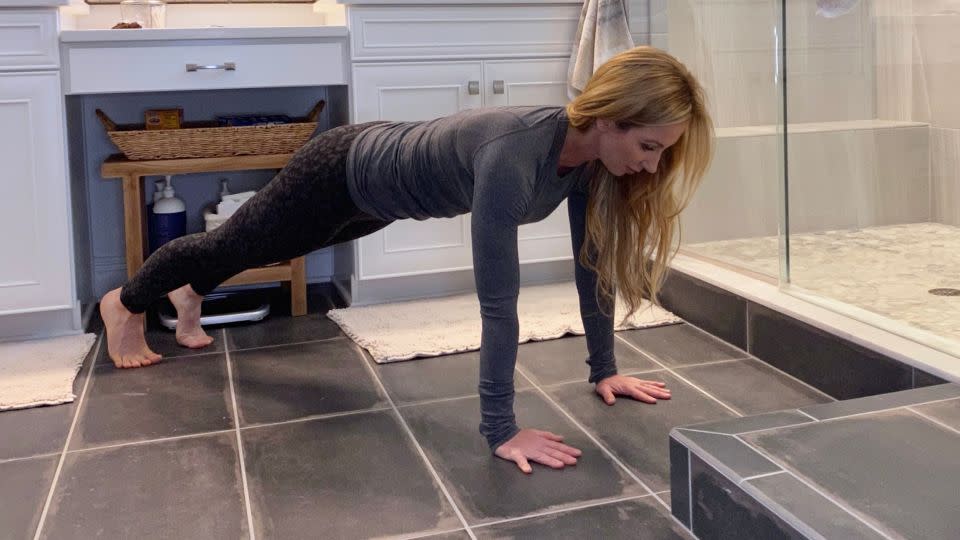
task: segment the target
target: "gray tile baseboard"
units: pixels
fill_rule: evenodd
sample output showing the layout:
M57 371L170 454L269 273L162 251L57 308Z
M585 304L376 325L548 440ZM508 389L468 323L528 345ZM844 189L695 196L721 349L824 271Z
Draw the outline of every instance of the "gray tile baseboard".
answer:
M744 350L759 359L837 399L849 399L941 384L947 381L895 359L813 326L676 270L672 268L659 296L663 306L693 325L728 343Z

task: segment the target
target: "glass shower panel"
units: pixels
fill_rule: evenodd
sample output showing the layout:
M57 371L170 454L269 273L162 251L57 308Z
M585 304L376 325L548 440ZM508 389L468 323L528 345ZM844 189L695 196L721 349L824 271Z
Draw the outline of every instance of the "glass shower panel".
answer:
M783 110L782 83L777 70L783 65L779 58L782 33L781 0L669 0L665 2L651 2L651 10L661 4L667 22L666 47L692 70L706 89L716 133L716 153L710 170L682 217L682 253L773 281L779 276L778 236L781 201L782 155L781 119ZM655 19L664 15L652 12Z
M786 290L864 321L955 354L960 353L960 295L960 266L960 99L960 0L790 0L786 7L787 147L790 283Z

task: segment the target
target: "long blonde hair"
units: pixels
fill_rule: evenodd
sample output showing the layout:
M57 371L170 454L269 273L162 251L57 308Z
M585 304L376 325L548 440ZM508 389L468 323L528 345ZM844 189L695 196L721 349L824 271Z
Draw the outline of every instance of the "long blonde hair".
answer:
M687 128L676 144L664 150L656 173L641 172L617 178L598 161L590 184L585 241L579 257L582 264L598 274L597 296L610 299L618 289L628 308L627 318L639 308L645 297L659 305L657 297L670 260L675 253L674 238L679 242L680 232L679 214L688 203L708 168L713 152L713 129L702 87L686 67L672 56L656 48L641 46L618 54L602 65L594 74L580 95L566 106L570 126L582 131L589 129L599 118L614 121L620 129L688 122Z

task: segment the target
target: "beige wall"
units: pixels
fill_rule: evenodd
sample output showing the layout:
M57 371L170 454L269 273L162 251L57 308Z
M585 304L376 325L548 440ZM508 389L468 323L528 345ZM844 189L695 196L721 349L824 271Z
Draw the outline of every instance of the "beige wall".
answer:
M799 125L789 139L791 232L798 233L930 221L929 127L921 125L861 121L844 123ZM777 136L771 127L768 134L749 134L760 130L741 128L722 128L718 130L717 154L703 183L682 217L685 243L776 235L778 231L778 214L781 202Z

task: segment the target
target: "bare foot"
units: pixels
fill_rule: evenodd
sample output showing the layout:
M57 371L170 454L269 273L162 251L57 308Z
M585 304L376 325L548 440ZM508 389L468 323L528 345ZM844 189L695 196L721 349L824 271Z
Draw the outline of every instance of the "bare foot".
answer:
M132 368L146 366L159 362L162 356L150 350L146 342L144 332L144 315L131 313L120 301L120 289L118 288L107 293L100 301L100 312L105 326L107 337L108 353L117 368Z
M191 286L188 284L167 294L168 298L177 310L176 340L181 345L192 349L206 347L213 342L214 338L206 334L200 324L202 296L194 292Z

